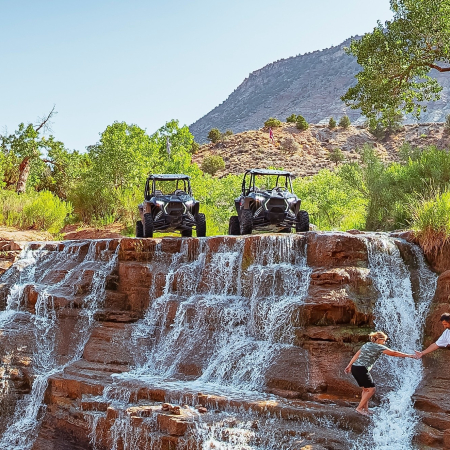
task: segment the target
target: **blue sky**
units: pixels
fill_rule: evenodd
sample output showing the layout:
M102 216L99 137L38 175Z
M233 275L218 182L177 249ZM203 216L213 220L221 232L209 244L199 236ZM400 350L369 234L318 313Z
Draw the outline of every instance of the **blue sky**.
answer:
M383 22L391 17L388 0L307 1L301 0L170 0L159 1L69 0L0 0L2 23L0 30L0 132L13 132L20 122L32 122L49 111L55 103L57 112L52 127L54 136L65 143L67 148L81 150L98 141L99 135L108 125L117 120L136 124L151 133L171 119L178 119L181 124L191 124L219 104L252 72L273 61L336 45L351 36L371 31L379 19Z

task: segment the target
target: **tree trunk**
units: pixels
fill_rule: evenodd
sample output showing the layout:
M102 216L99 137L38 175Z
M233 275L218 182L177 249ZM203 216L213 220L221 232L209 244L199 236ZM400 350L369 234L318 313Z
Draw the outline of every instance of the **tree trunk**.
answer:
M27 180L30 172L31 167L30 164L30 157L25 157L20 164L19 169L19 177L18 179L16 191L18 194L25 193Z

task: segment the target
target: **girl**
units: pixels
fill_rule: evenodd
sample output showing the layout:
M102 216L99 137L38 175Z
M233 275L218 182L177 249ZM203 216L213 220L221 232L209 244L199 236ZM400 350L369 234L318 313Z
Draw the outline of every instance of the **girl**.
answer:
M408 358L416 358L416 356L411 354L407 354L389 349L384 345L387 340L387 335L381 331L377 331L369 334L370 342L364 344L361 348L353 357L345 369L345 373L352 373L358 384L362 389L361 401L356 409L357 412L363 415L369 415L368 405L369 399L375 394L375 386L370 371L375 362L383 352L389 356Z

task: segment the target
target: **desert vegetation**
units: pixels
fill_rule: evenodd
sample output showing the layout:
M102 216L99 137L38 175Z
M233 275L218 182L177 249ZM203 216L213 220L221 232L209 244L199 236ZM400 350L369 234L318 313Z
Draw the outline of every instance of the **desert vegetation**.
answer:
M14 135L2 136L0 157L1 205L0 224L26 229L46 230L57 236L65 224L76 222L97 227L119 222L128 234L132 235L138 215L137 205L142 202L144 185L149 173L184 173L190 175L195 196L201 203L201 211L205 213L208 225L208 235L223 234L227 232L229 216L233 213L234 199L240 191L241 175L213 176L226 165L221 157L209 156L200 167L191 163L194 139L188 128L172 120L151 135L136 125L118 122L109 125L101 134L98 142L86 148L86 152L70 151L53 137L42 137L42 131L21 123ZM336 150L329 156L336 164L333 170L323 168L317 175L294 179L294 190L302 199L302 207L310 213L312 223L322 230L343 230L354 228L365 230L390 230L412 228L423 242L437 246L450 236L449 212L450 208L450 152L433 147L418 149L405 144L399 151L400 161L386 163L370 145L359 148L360 157L358 162L343 161L342 151ZM298 145L293 137L290 141L282 142L281 147L287 153ZM28 171L24 185L23 162L28 157Z

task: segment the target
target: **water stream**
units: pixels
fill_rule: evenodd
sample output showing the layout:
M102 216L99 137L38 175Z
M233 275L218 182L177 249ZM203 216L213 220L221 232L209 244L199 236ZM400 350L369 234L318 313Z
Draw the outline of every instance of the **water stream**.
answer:
M25 316L27 320L27 328L31 329L34 337L30 357L33 370L33 379L31 391L17 402L13 417L0 439L0 448L11 450L26 450L32 447L44 410L43 399L49 377L61 371L68 365L80 358L90 334L89 332L94 322L94 314L103 301L106 277L115 268L118 251L109 251L109 241L104 249L97 255L96 240L87 244L82 242L66 243L61 251L47 251L44 243L36 249L25 248L19 260L5 275L6 280L13 276L15 281L7 297L6 310L0 313L0 329L14 321L17 316ZM56 350L61 332L60 316L54 300L63 292L66 298L76 297L76 288L82 280L85 271L93 272L89 292L85 296L77 317L77 323L68 340L70 347L63 358L58 357ZM24 292L28 286L33 286L38 292L33 314L29 310L29 306ZM61 280L52 283L46 279L56 267L61 273ZM17 332L26 331L20 325ZM88 249L86 253L82 253L88 244Z
M143 319L134 324L130 348L136 364L129 372L113 375L111 385L106 387L100 399L122 411L129 407L133 383L164 388L166 392L174 392L174 403L187 403L194 425L186 438L198 443L198 450L214 449L271 450L300 448L317 425L341 442L346 440L346 434L331 418L323 417L312 422L307 420L288 423L268 413L264 415L229 407L201 417L181 393L201 392L235 398L275 400L265 390L268 372L282 352L294 348L294 324L308 292L312 269L307 265L306 240L296 235L269 235L252 242L252 251L246 248L246 239L225 239L218 248L210 248L207 239L201 239L195 252L183 238L180 251L173 254L163 252L159 242L148 268L154 280L149 292L150 305ZM3 275L2 281L12 286L7 298L5 311L0 312L0 330L10 328L19 334L24 325L33 335L34 347L28 351L33 369L32 391L18 402L9 426L0 438L0 449L30 450L44 411L43 399L48 379L79 358L89 338L96 312L103 303L106 277L116 268L118 249L109 250L109 243L100 253L94 241L89 243L66 243L60 251L51 251L44 245L25 249L19 261ZM422 253L415 247L405 243L414 259L417 282L412 283L410 267L405 264L394 239L382 234L364 235L368 251L370 275L379 294L374 310L376 327L389 335L388 347L410 353L421 346L424 321L436 286L436 277L426 266ZM353 450L412 450L417 421L411 398L422 377L422 365L420 361L382 356L373 370L381 401L366 432L353 446ZM120 412L111 429L112 450L137 448L137 441L147 449L158 448L152 434L131 424L129 415ZM82 298L72 333L70 347L63 357L56 350L62 319L57 303L60 296L76 301ZM96 429L101 412L89 414L92 447L96 448ZM30 285L36 286L39 295L31 313L26 291ZM92 274L88 292L78 292L87 273ZM60 278L51 280L55 266L59 268ZM1 384L0 392L9 388Z
M415 246L410 245L418 268L417 273L419 282L418 291L414 296L410 272L404 261L394 240L384 235L367 238L370 273L379 295L374 311L376 329L384 331L390 338L386 345L390 348L411 354L420 349L426 315L435 291L437 278L426 265L423 255ZM412 442L418 421L413 405L412 397L422 378L422 361L405 358L382 356L373 369L375 382L382 392L381 405L374 409L374 413L368 433L357 444L353 449L390 450L410 450L414 448Z

